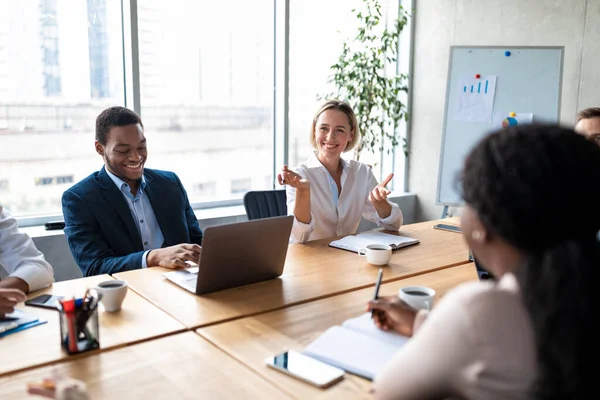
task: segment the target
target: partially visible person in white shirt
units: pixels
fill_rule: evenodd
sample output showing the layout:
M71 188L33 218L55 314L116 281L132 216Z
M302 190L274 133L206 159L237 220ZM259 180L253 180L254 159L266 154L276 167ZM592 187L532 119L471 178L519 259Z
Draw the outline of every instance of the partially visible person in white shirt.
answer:
M53 268L45 259L43 255L35 246L32 240L27 234L19 232L17 225L17 221L0 205L0 289L7 289L5 288L17 289L25 293L43 288L52 284L53 280Z
M298 166L293 172L285 165L278 177L278 183L288 185L286 190L288 213L295 216L291 234L291 242L298 243L329 237L355 234L362 217L388 230L398 231L403 221L402 213L398 205L390 202L386 197L391 193L386 187L393 177L392 173L379 185L369 165L353 160L348 161L341 158L342 153L352 150L361 138L357 128L357 119L352 109L347 103L336 100L329 100L318 110L313 119L310 141L316 152L310 156L307 162Z

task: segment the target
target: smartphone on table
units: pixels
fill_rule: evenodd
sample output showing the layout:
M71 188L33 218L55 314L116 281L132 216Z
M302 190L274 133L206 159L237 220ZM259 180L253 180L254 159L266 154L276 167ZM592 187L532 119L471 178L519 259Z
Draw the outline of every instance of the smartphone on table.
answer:
M269 358L265 360L267 366L320 388L326 388L338 382L344 378L345 371L293 350L289 350Z
M57 309L59 301L62 297L48 294L44 294L25 301L25 305L30 306L45 308L52 309Z
M447 231L459 233L462 233L462 230L460 226L453 225L447 224L437 224L432 227L435 229L443 230Z

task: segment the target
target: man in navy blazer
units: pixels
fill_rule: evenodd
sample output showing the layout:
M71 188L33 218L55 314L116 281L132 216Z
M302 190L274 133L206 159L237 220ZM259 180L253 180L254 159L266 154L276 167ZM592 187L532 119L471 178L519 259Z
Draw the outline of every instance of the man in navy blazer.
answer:
M172 268L189 266L186 262L198 263L201 251L202 233L185 191L178 177L172 172L144 169L147 156L146 140L141 119L135 112L123 107L112 107L103 111L96 120L96 150L103 158L105 165L101 170L92 174L63 193L62 202L65 225L64 229L71 252L85 276L108 274L154 266Z

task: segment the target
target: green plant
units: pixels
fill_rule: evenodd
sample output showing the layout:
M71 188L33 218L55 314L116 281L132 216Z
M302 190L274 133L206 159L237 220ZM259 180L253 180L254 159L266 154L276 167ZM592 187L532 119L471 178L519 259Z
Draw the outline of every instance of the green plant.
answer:
M332 72L327 82L334 85L336 91L320 98L337 98L350 104L357 115L359 131L363 137L353 157L358 160L361 151L365 148L374 153L375 149L389 153L399 144L397 129L400 120L408 118L406 106L399 98L400 94L408 92L407 74L396 74L395 68L398 55L399 37L407 22L408 14L401 6L391 29L381 26L382 19L381 6L378 0L363 0L365 7L364 11L352 10L359 22L358 34L352 39L346 40L336 63L329 68ZM403 151L408 156L407 140L403 137ZM393 67L391 75L387 70ZM387 142L391 147L385 148Z

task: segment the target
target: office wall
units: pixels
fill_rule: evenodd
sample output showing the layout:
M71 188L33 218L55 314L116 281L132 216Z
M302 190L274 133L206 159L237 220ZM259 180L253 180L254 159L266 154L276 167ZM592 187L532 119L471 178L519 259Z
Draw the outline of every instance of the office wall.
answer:
M20 228L20 231L28 234L33 240L37 247L45 256L48 261L53 265L55 272L55 281L58 282L65 280L78 278L82 277L82 273L75 262L70 251L63 231L45 231L43 227L42 226L30 227ZM226 207L219 209L196 210L196 215L198 218L201 229L205 229L206 227L238 222L247 220L243 206L238 206L234 207ZM416 196L412 194L406 194L391 198L392 201L399 205L403 213L405 225L415 222L415 212ZM376 225L368 221L363 220L359 226L358 230L361 231L372 229Z
M600 75L597 71L600 63L600 0L503 0L416 0L413 70L411 138L409 165L409 190L418 196L416 208L416 220L421 221L439 218L443 208L435 204L447 77L450 45L565 46L560 120L562 124L573 125L576 112L581 108L600 105Z

